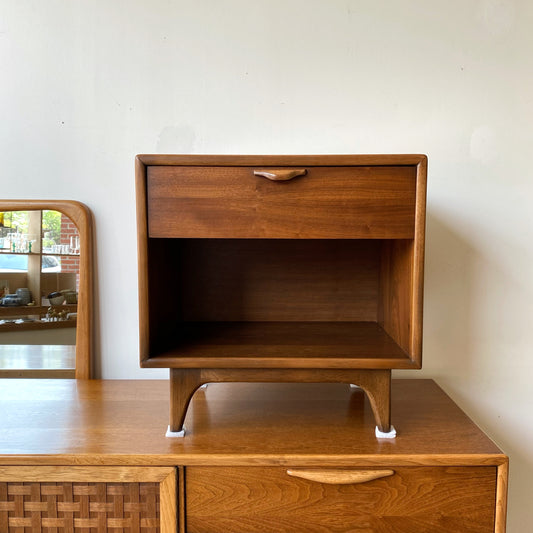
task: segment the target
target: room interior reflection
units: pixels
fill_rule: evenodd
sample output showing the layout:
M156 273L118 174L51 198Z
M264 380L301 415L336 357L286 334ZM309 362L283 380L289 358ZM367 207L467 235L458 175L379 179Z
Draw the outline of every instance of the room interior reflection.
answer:
M76 225L63 213L52 209L0 212L0 370L35 370L48 369L74 372L75 366L77 307L80 266L80 236Z

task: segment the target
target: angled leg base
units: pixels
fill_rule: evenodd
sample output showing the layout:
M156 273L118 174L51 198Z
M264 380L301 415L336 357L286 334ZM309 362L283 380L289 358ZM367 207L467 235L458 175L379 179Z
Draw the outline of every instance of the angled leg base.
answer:
M249 382L312 383L341 383L354 384L363 389L369 400L376 423L376 429L379 433L379 438L393 438L395 434L394 429L391 425L391 370L327 369L179 369L171 368L170 373L170 423L167 436L179 436L184 430L183 425L189 403L194 393L200 386L210 382Z

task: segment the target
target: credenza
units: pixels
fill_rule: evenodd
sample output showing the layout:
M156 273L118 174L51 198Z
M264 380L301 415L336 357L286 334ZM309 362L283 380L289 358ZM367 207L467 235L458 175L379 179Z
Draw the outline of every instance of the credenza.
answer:
M505 528L508 458L432 380L392 380L392 404L399 431L394 439L377 439L373 433L374 419L369 401L362 390L341 384L214 383L196 392L186 415L187 433L182 439L165 438L169 384L165 381L0 380L0 532L5 533L97 533L109 532L138 533L293 532L503 533Z

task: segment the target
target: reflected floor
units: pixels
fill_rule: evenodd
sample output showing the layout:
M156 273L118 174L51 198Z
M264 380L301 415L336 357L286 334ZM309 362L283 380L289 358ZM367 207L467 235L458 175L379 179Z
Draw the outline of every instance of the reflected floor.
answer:
M0 377L74 377L76 345L0 345Z

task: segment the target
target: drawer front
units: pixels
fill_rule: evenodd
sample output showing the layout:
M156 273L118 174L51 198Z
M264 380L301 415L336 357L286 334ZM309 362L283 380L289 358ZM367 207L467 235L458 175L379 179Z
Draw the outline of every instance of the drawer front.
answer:
M377 470L386 476L369 481L338 480L335 472L311 480L287 475L287 468L269 467L191 467L186 469L185 485L186 503L186 532L193 533L233 532L237 533L270 532L341 532L350 531L414 533L485 533L494 532L496 489L496 467L409 467ZM294 469L293 474L300 475L299 469Z
M395 166L297 167L307 173L286 181L274 181L254 174L255 171L284 172L292 168L246 167L217 167L149 166L147 170L147 191L148 229L150 237L187 238L380 238L410 239L414 237L416 183L416 166Z

